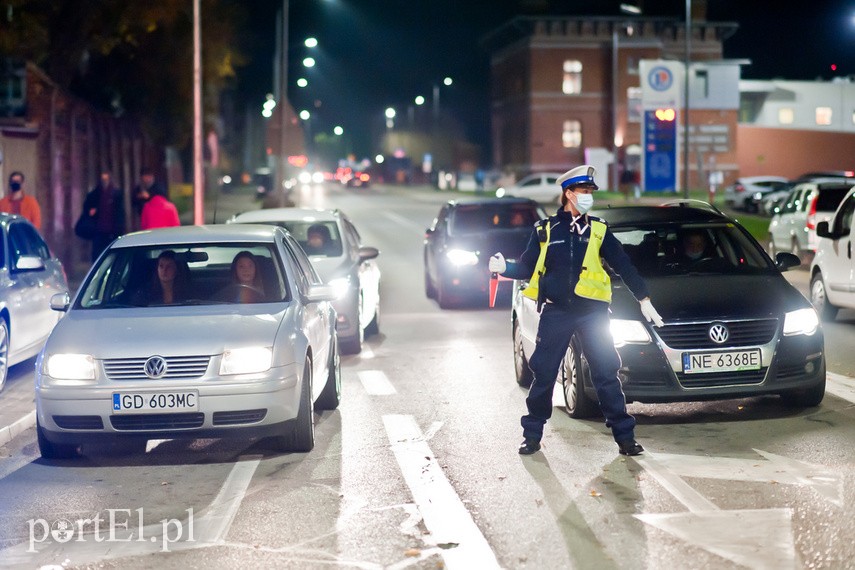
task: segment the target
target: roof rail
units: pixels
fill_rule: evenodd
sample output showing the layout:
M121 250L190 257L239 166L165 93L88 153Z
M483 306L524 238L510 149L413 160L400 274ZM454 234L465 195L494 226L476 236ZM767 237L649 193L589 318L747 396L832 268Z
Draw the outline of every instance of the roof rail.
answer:
M699 199L680 199L662 203L660 206L667 207L672 207L695 208L709 210L713 211L721 215L725 215L721 210L714 205Z

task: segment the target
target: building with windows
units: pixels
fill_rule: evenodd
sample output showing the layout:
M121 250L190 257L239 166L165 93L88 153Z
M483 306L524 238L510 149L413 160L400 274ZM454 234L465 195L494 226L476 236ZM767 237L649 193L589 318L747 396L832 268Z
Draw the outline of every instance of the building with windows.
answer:
M840 78L832 81L742 80L739 84L740 93L738 162L743 176L774 174L793 178L809 171L834 170L855 170L855 83L849 78Z
M492 164L518 177L534 171L562 171L590 160L591 156L607 156L612 175L598 182L610 188L613 181L641 168L643 111L642 104L643 79L638 72L641 60L664 60L686 62L685 22L681 18L615 17L526 17L521 15L485 36L482 43L491 55L491 88ZM731 85L713 81L722 62L722 43L738 28L735 23L705 21L702 14L695 14L691 23L690 53L689 158L689 187L706 187L708 171L713 168L723 173L725 182L737 176L735 145L738 111L739 62L729 62L737 73L727 72ZM686 124L681 103L676 109L678 125ZM720 95L735 101L732 106L722 105ZM682 137L682 126L676 136Z

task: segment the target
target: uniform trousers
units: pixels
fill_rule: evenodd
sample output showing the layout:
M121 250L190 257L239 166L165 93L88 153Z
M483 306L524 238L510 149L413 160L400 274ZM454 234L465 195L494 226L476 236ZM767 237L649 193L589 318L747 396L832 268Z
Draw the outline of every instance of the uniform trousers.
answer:
M614 346L609 324L608 305L581 313L552 303L545 303L539 323L535 350L529 363L534 376L526 401L528 412L521 420L524 438L541 440L545 423L551 416L553 408L553 391L560 365L565 355L572 336L576 334L581 344L582 352L589 365L591 376L607 426L611 428L615 441L619 442L634 438L635 418L627 413L625 397L617 373L621 363L620 358Z

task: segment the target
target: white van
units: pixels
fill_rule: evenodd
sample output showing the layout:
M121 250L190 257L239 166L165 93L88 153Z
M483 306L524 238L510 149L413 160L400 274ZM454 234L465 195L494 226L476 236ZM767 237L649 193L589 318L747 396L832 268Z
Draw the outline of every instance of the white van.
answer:
M855 213L855 187L844 196L831 221L821 221L816 225L817 243L816 254L811 265L811 284L810 295L811 301L823 319L833 320L840 308L855 308L855 262L853 262L852 242L854 230L853 225L853 213Z

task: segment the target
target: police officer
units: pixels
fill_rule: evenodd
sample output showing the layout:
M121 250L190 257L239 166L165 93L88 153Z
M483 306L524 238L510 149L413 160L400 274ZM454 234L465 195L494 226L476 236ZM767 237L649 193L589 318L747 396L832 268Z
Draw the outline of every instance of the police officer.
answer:
M625 399L617 373L620 366L620 358L614 346L609 327L610 280L602 265L602 256L639 301L643 316L658 327L664 323L651 303L646 285L617 240L602 220L587 214L593 204L592 192L598 189L594 181L595 167L583 165L569 171L557 179L563 190L561 199L562 207L555 215L538 223L525 251L517 262L506 262L501 252L496 254L489 260L489 270L511 278L529 280L529 288L523 294L537 298L541 312L535 350L529 363L534 377L526 402L528 413L521 418L524 440L519 448L519 454L528 455L540 450L544 424L551 417L553 388L561 361L574 333L578 336L589 366L601 409L622 455L639 455L644 449L634 438L635 418L627 413Z

